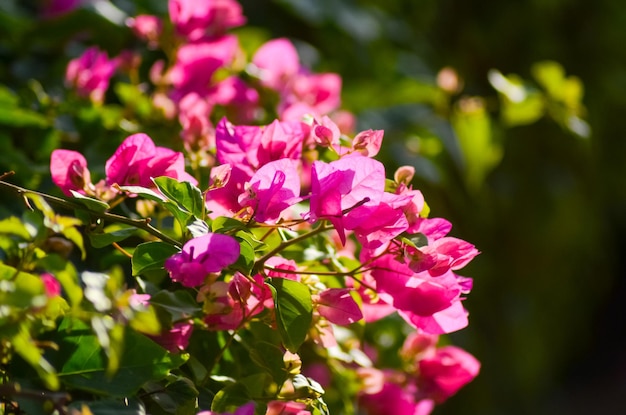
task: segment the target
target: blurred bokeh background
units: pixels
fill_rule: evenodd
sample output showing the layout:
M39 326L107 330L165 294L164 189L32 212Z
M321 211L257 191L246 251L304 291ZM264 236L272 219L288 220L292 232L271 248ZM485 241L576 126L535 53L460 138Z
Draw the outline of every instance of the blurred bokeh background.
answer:
M343 77L343 107L357 114L359 128L385 129L385 146L381 157L390 173L397 165L412 164L418 173L413 186L422 190L435 216L447 217L454 225L452 234L476 244L482 253L463 273L474 278L474 289L466 302L472 320L468 328L451 336L454 342L479 358L483 365L480 377L435 411L436 414L618 414L625 410L626 376L626 129L626 8L620 0L421 0L241 0L249 24L237 32L251 42L286 36L296 44L304 62L315 70L337 72ZM72 141L70 131L93 131L94 136L121 134L86 113L80 125L67 125L64 117L52 121L37 114L46 113L46 98L62 91L65 66L79 43L97 44L115 55L135 41L123 22L125 15L167 12L166 0L89 1L73 13L46 19L36 18L44 1L1 0L0 5L0 82L18 93L22 103L29 103L16 119L12 100L0 99L0 169L17 171L17 182L30 187L51 188L46 166L53 148ZM22 207L9 200L1 200L0 216ZM97 145L90 157L99 157Z

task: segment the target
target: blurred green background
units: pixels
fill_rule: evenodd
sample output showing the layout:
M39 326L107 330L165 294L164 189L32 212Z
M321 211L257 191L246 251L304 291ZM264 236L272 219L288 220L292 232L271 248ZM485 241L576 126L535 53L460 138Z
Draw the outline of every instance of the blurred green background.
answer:
M453 234L477 245L482 254L461 273L474 278L474 289L466 302L471 321L469 328L451 335L453 342L476 355L483 364L481 375L434 414L618 414L625 410L626 376L626 277L623 270L626 262L626 148L625 124L626 86L626 8L620 0L519 0L505 1L483 0L246 0L242 2L250 26L239 32L249 38L289 37L296 43L304 62L318 71L339 72L344 82L343 106L357 114L360 128L384 129L386 142L382 158L390 174L397 165L412 164L418 172L414 186L423 191L434 216L447 217L454 225ZM68 119L36 116L53 110L45 98L61 94L64 69L79 44L99 44L113 55L137 42L116 17L118 11L129 14L166 12L166 0L114 1L115 9L102 7L107 1L92 1L77 12L52 20L35 20L40 2L4 0L0 4L0 82L16 92L25 119L1 116L12 103L0 98L0 170L15 169L18 183L51 190L46 166L50 152L56 146L72 147L77 133L89 143L88 130L95 136L120 137L124 132L85 116L81 125L70 124ZM489 81L489 74L517 75L540 107L514 107ZM585 111L578 99L558 99L565 86L541 81L537 62L558 61L570 85L582 80ZM445 91L436 79L443 67L453 68L462 86ZM568 117L574 113L587 120L592 132L586 139ZM3 194L0 216L23 209ZM87 158L97 157L102 145L98 144Z

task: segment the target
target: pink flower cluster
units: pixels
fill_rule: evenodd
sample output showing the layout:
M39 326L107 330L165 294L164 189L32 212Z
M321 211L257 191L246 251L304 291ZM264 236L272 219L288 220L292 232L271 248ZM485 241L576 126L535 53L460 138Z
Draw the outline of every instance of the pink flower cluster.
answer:
M397 312L416 332L407 339L402 355L409 371L358 369L364 385L359 400L367 414L427 414L478 374L480 364L471 355L453 346L436 347L438 336L464 328L469 323L463 300L472 288L472 279L456 274L479 253L474 245L448 235L452 225L443 218L429 218L422 193L411 187L414 169L404 166L395 173L393 181L387 179L384 164L374 159L382 144L383 130L366 130L350 139L351 121L339 116L341 80L336 74L314 74L301 65L295 46L285 38L265 42L246 63L236 37L227 31L246 22L240 6L235 0L169 0L169 16L176 38L166 42L161 17L140 15L127 22L137 36L153 48L177 45L165 55L175 57L172 62L157 62L150 73L155 87L154 101L170 118L178 117L187 155L200 158L199 166L210 167L210 182L202 189L208 220L223 216L240 221L243 226L268 229L267 236L279 228L299 235L328 233L323 260L299 262L283 257L279 249L257 259L251 275L244 275L236 265L242 254L241 238L216 230L187 240L180 251L165 261L164 267L175 287L193 292L202 309L202 318L179 322L154 339L173 353L186 348L195 325L210 330L240 330L258 316L275 328L277 312L268 279L290 279L308 287L314 312L307 338L327 349L338 345L334 326L348 326L363 319L368 323ZM185 170L184 154L157 145L144 133L127 137L105 164L105 178L93 185L85 157L72 150L54 150L50 161L53 182L69 197L76 192L107 201L117 195L117 185L154 188L153 178L164 176L199 185ZM79 94L101 103L117 63L93 47L68 66L67 79ZM267 415L287 414L302 415L311 414L305 403L286 400L269 401ZM254 125L263 117L263 95L269 93L278 98L277 119L265 126ZM355 271L341 269L340 258L361 264ZM253 402L238 409L236 415L252 414L256 407ZM338 271L333 280L320 277ZM212 119L217 110L226 117Z
M437 336L416 333L407 337L401 353L404 360L411 369L406 372L387 370L382 371L371 368L365 368L358 370L364 385L359 395L359 402L366 415L427 415L431 413L435 405L443 402L476 377L480 369L480 364L474 357L458 347L452 346L436 347Z
M185 160L183 154L164 147L156 146L150 137L143 133L139 133L127 137L107 161L105 165L106 178L95 185L91 181L91 175L87 165L87 161L81 153L71 150L57 149L51 153L50 168L53 182L68 196L72 196L72 191L101 198L106 198L108 193L117 193L110 187L113 185L126 186L136 185L148 188L154 188L152 178L166 176L179 180L197 184L197 180L185 172Z

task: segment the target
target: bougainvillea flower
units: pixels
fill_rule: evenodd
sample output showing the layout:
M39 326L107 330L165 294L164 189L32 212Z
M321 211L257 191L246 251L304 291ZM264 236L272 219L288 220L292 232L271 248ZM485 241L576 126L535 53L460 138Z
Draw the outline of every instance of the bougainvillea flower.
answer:
M194 238L186 242L181 252L174 255L165 261L165 269L169 271L171 279L188 287L195 287L201 285L209 274L218 272L232 264L238 259L240 251L240 246L236 239L229 235L213 233L209 233L198 237Z
M257 155L261 141L262 129L257 126L248 126L244 125L238 126L232 124L226 118L222 118L216 127L216 155L220 164L229 164L233 167L233 171L240 170L245 173L246 180L250 179L260 164Z
M414 273L406 263L400 260L394 254L385 254L371 262L371 275L375 281L380 300L395 307L403 318L412 325L426 333L435 334L451 333L465 327L468 323L467 312L462 305L462 299L461 295L467 293L467 283L459 278L450 271L440 276L434 277L427 272Z
M281 114L294 104L300 102L308 104L317 113L323 115L327 114L340 107L341 101L341 89L342 81L340 76L333 73L311 74L302 73L295 76L290 85L289 95L285 95L279 111Z
M311 223L321 219L327 219L333 224L341 239L342 243L345 243L345 234L344 229L354 229L364 220L368 218L370 213L368 208L379 204L384 192L385 180L384 166L378 161L358 154L354 154L329 163L318 161L313 162L311 181L310 211L306 217Z
M74 86L78 94L83 97L88 97L95 102L103 102L104 95L109 86L110 79L114 73L117 67L117 61L109 59L107 53L101 50L97 47L90 47L80 56L74 59L69 62L66 71L66 80L68 84Z
M311 415L310 411L306 410L306 404L300 402L290 401L278 401L276 400L268 402L266 415Z
M207 150L214 148L214 135L210 133L214 130L209 117L213 107L208 101L195 92L185 95L178 104L179 121L182 127L181 136L185 142L186 148Z
M168 9L170 18L178 34L184 36L190 40L196 40L201 38L207 34L213 35L222 33L229 28L236 27L244 24L246 20L242 13L241 5L235 0L169 0Z
M453 346L447 346L437 349L433 356L427 356L419 360L419 378L418 382L421 392L439 404L453 395L462 387L471 381L478 375L480 368L480 362L470 354L460 348Z
M167 350L173 353L178 353L187 348L193 329L193 323L190 321L176 322L171 329L163 332L157 336L150 336L150 338Z
M369 157L373 157L377 155L381 147L383 138L384 132L383 130L370 130L372 129L360 132L352 141L352 148L357 151L358 151L363 155Z
M83 155L75 151L62 149L58 149L51 152L50 168L52 180L63 192L66 196L72 196L71 190L84 194L87 186L91 185L90 173L87 167L87 162Z
M368 219L361 222L353 229L357 238L365 249L374 250L385 246L388 242L408 229L408 221L403 212L403 207L407 204L411 202L411 197L406 195L397 195L385 192L378 205L365 208L369 211L369 215Z
M219 281L211 284L208 288L210 295L206 295L203 309L206 314L204 320L210 330L231 330L239 328L244 321L252 316L259 314L264 308L273 306L272 293L266 285L262 276L257 274L253 277L254 283L240 273L236 272L228 283ZM213 286L219 286L216 291Z
M131 28L133 32L138 38L148 42L148 46L153 49L157 47L159 38L161 34L163 25L161 20L159 17L151 15L139 15L126 20L126 25Z
M268 41L258 49L252 59L252 63L260 70L259 75L262 85L280 92L287 86L290 79L297 74L300 69L300 63L298 54L295 48L291 42L284 38L279 38Z
M178 49L175 63L168 73L167 78L175 89L172 94L172 98L177 101L190 92L196 92L202 96L206 96L209 92L209 89L213 74L216 70L229 64L233 59L239 47L237 37L228 35L213 39L207 39L194 43L184 44Z
M341 133L337 125L327 116L323 116L319 123L316 119L312 126L311 135L315 143L321 146L334 148L339 146Z
M349 289L330 288L321 292L316 302L318 313L332 323L340 325L346 325L351 324L362 319L363 315L358 305L351 295Z
M298 160L301 158L303 142L309 134L310 129L308 125L298 121L281 121L276 120L262 129L257 158L260 167L269 162L282 159L289 159Z
M479 252L474 245L460 239L451 237L445 237L434 241L426 246L416 249L411 247L407 247L409 266L414 272L428 271L433 276L438 276L443 274L450 270L459 270L469 263Z
M415 396L416 392L416 388L411 382L403 387L393 382L385 382L383 386L379 392L373 394L361 393L359 396L359 407L368 415L387 415L391 414L398 415L427 415L431 413L434 408L434 402L428 399L420 400L416 400Z
M61 294L61 287L60 283L52 274L48 273L41 273L40 277L43 283L46 296L50 298L58 296Z
M226 108L227 117L237 123L245 123L253 121L259 108L259 94L257 90L249 86L240 78L236 76L231 76L214 85L209 91L207 98L210 102Z
M297 165L297 161L289 159L280 159L269 163L261 167L252 177L246 187L246 192L239 197L239 202L241 206L249 206L253 211L253 218L259 222L271 222L277 220L283 211L301 200L300 196L300 180Z
M157 147L147 134L137 133L126 138L111 157L106 161L105 170L108 184L129 185L139 185L145 187L154 187L151 178L165 176L197 184L197 180L185 172L185 163L183 154L164 147Z

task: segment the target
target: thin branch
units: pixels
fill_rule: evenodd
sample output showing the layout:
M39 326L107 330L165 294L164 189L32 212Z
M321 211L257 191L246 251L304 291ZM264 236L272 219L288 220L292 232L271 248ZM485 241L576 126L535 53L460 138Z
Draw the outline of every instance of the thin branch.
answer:
M123 216L107 212L100 212L92 210L82 204L43 193L23 188L0 179L0 185L9 189L15 192L20 196L24 197L29 194L37 195L43 198L47 201L55 205L71 210L79 209L87 211L92 216L106 221L120 223L144 230L163 241L179 247L181 247L182 243L166 235L157 229L150 225L150 219L133 219Z

